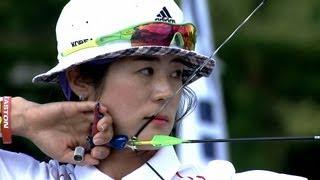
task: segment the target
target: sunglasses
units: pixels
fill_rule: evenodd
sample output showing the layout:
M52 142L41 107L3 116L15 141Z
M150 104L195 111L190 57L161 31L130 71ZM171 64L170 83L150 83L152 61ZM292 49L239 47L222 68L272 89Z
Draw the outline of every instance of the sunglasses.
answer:
M130 27L112 34L100 37L94 40L90 40L80 45L71 48L61 53L63 57L84 49L95 47L99 47L115 41L130 41L132 47L141 46L167 46L174 45L187 50L194 50L196 41L196 28L193 24L189 23L183 24L174 24L159 22L153 22Z

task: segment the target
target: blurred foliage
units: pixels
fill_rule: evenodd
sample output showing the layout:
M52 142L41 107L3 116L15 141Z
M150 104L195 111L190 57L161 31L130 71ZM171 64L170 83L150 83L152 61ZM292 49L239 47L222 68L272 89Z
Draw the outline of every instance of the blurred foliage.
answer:
M297 0L268 0L263 7L218 54L223 63L223 72L222 77L229 130L230 137L283 136L317 135L320 124L320 97L318 93L320 89L320 73L318 69L320 65L320 31L320 1L316 0L301 1ZM34 75L47 70L56 64L56 45L54 33L56 20L63 6L68 0L26 1L10 0L2 0L0 4L1 38L2 43L0 48L1 60L0 72L2 76L0 90L1 95L21 96L42 103L61 100L62 94L56 86L48 85L33 85L30 80ZM320 179L314 166L320 157L317 153L319 145L313 142L274 142L272 143L243 143L231 144L231 160L239 171L254 169L264 169L305 176L311 179ZM261 1L253 0L209 0L210 4L215 44L219 45L234 29L255 7ZM26 140L18 138L14 145L3 147L9 149L28 153L42 160L46 158Z

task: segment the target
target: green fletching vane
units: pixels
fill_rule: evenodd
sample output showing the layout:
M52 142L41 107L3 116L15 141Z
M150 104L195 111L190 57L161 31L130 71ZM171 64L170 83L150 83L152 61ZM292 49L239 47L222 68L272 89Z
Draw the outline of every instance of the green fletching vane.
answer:
M165 135L155 135L151 141L151 144L156 147L160 147L169 146L180 144L184 142L183 140L178 138Z

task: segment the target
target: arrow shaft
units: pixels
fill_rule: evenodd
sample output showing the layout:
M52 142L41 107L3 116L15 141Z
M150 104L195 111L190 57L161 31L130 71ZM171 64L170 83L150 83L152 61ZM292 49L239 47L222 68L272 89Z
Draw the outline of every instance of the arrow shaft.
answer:
M209 143L228 142L263 142L290 141L320 141L320 136L306 136L286 137L264 137L244 138L239 138L219 139L215 139L195 140L182 140L178 138L169 136L157 135L150 141L132 141L128 143L129 147L133 147L135 150L137 146L152 145L156 147L160 147L171 146L180 144L195 143Z
M303 136L301 137L264 137L246 138L239 138L221 139L216 139L198 140L186 140L182 142L184 143L205 143L224 142L242 142L263 141L309 141L320 140L320 136Z

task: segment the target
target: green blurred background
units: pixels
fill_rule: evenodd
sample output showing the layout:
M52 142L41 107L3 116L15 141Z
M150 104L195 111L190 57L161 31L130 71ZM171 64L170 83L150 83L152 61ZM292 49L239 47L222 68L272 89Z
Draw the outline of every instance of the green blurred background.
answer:
M230 137L285 136L294 136L315 135L319 134L320 124L320 74L319 70L320 64L320 1L316 0L303 1L299 0L269 0L248 23L218 54L223 63L222 78L228 125ZM56 64L55 23L62 8L67 0L49 0L45 1L33 0L26 1L16 0L1 0L0 4L1 40L0 91L1 95L21 96L27 99L42 103L62 100L62 94L56 86L50 85L35 85L30 82L33 76L48 69ZM254 169L263 169L305 176L311 179L320 179L316 164L320 159L318 152L320 146L318 142L279 142L265 143L239 143L231 144L231 160L238 171ZM234 29L255 7L260 2L256 0L210 0L210 5L215 43L219 45ZM14 144L3 148L15 151L22 151L32 155L41 160L46 160L46 157L29 142L23 138L15 137Z

